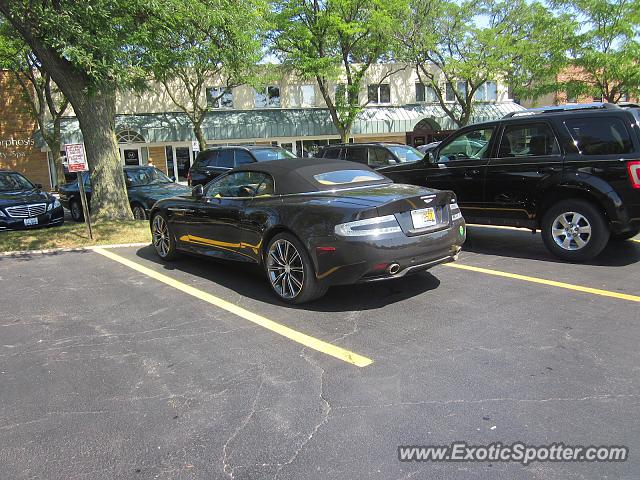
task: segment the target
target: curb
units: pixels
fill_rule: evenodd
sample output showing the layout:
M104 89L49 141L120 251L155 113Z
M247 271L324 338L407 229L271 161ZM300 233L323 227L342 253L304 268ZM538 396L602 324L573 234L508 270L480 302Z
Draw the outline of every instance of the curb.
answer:
M108 249L130 247L142 247L150 245L152 243L127 243L125 244L116 244L96 245L80 247L64 248L58 248L39 250L32 250L14 251L0 252L0 257L13 257L35 255L42 255L56 253L72 252L92 250L99 248Z

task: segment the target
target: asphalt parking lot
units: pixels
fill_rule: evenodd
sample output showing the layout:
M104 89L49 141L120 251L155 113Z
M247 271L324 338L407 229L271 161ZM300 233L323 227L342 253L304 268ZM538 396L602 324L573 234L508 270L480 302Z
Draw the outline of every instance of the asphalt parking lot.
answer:
M640 241L611 244L602 256L588 265L571 265L554 260L543 247L539 234L470 226L469 239L458 263L393 282L334 288L320 301L297 308L279 304L260 273L253 268L186 257L169 264L160 263L150 247L112 249L110 257L92 251L0 258L3 306L0 334L0 478L93 479L403 479L474 478L509 479L637 479L640 475L640 348ZM560 442L569 445L627 445L631 459L622 463L471 463L399 462L398 445L441 445L455 441L479 444L523 442L538 445ZM360 366L325 351L328 343L371 361ZM320 343L317 349L300 343L304 333Z

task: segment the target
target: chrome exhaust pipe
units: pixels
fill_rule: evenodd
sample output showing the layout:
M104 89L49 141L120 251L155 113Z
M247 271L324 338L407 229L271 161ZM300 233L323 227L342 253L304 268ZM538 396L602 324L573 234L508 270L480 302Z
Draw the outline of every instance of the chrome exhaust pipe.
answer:
M397 274L400 270L400 265L396 263L391 263L387 268L387 273L393 275Z

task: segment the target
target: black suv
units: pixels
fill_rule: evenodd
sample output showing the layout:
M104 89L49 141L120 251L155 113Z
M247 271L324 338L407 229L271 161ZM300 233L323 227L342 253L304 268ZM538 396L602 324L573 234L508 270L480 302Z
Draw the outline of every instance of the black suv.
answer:
M198 154L188 174L187 178L189 186L204 185L218 176L238 166L249 163L264 161L292 158L297 158L294 154L282 148L278 147L255 145L247 146L232 146L214 147L206 149Z
M420 161L385 167L378 169L395 181L454 191L466 220L471 223L515 226L541 231L545 245L555 255L568 261L585 261L597 256L605 247L610 238L618 240L631 238L640 232L640 109L631 105L623 107L604 103L538 108L510 114L500 120L467 126L450 136Z
M410 162L414 162L422 159L425 155L409 145L380 142L374 142L372 143L333 144L323 148L315 155L318 158L337 159L341 159L365 164L375 169L382 169L384 172L384 167Z

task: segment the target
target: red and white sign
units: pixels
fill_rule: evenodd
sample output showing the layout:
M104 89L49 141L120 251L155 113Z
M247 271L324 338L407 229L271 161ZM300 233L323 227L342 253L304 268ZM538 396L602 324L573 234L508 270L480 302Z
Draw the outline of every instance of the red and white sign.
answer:
M83 144L66 144L65 146L66 158L68 166L68 170L70 173L77 172L88 171L88 166L85 155L84 146Z

